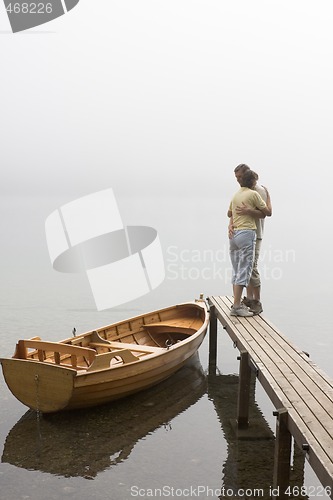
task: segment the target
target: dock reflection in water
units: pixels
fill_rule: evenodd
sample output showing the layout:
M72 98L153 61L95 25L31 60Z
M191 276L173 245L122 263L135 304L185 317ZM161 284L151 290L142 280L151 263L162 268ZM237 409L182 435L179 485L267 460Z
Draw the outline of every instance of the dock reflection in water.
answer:
M91 409L41 416L30 410L16 423L7 436L1 461L29 470L36 470L66 477L81 476L91 480L99 473L127 459L137 442L160 427L169 425L171 420L197 402L207 392L207 380L199 360L197 353L184 367L171 377L155 387L111 404Z
M236 494L238 490L263 491L268 494L273 482L274 451L275 445L275 437L255 400L255 377L252 378L251 385L249 411L249 428L244 430L237 430L236 423L239 377L235 375L227 375L216 374L208 376L208 396L213 403L227 443L227 458L222 467L222 488L232 491ZM291 476L291 486L301 487L304 483L304 454L295 446Z

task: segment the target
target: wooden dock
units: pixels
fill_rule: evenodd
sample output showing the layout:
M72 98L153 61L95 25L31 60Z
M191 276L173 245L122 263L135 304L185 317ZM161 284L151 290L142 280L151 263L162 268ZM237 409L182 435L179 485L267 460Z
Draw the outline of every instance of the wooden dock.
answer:
M310 360L307 354L298 348L261 315L247 318L230 316L232 297L212 296L207 299L210 309L210 367L216 366L217 344L217 321L218 319L240 352L239 388L238 393L237 422L240 429L249 426L249 400L251 371L254 370L257 378L267 393L275 408L274 414L277 418L274 464L273 485L280 493L273 498L291 498L290 494L283 492L288 490L291 458L292 437L300 449L306 454L306 458L325 489L321 495L311 495L333 498L333 381Z

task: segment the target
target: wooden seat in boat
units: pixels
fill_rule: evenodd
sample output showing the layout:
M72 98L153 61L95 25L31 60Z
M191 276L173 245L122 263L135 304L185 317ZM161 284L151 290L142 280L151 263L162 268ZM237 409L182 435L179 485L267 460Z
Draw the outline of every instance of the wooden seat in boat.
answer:
M90 348L84 347L58 342L43 341L38 339L22 339L17 342L14 358L30 360L37 360L41 362L47 362L65 366L69 366L73 368L87 368L94 360L96 355L96 351ZM28 349L33 349L36 353L38 357L34 357L34 351L28 352ZM83 360L84 366L80 365Z
M96 348L105 348L110 350L121 349L128 349L131 351L137 351L143 353L153 353L160 352L161 348L144 344L140 345L136 343L124 342L120 342L117 336L117 341L111 341L103 339L98 333L99 332L94 331L92 335L91 340L89 343L89 347ZM133 332L129 332L124 335L129 336L133 335Z
M87 372L94 371L98 371L104 369L109 369L111 364L112 360L118 357L120 357L124 365L132 362L139 361L139 358L133 354L130 350L126 349L119 349L114 351L104 353L97 355L92 363L87 370Z

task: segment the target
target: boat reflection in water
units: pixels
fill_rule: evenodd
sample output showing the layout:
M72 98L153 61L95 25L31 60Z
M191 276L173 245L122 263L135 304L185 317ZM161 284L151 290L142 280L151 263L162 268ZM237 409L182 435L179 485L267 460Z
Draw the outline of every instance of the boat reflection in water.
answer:
M66 477L81 476L91 480L99 473L127 459L137 442L160 427L168 425L171 420L197 402L207 392L207 380L199 360L197 352L181 370L159 385L130 397L97 408L41 416L30 410L16 423L7 436L1 461L30 470L36 470Z

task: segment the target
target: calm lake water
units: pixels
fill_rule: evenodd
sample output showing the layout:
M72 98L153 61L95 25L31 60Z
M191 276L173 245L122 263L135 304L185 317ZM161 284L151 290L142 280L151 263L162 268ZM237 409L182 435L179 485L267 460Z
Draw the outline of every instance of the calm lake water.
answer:
M208 337L200 348L198 358L166 382L150 390L114 404L84 411L38 418L35 412L30 412L12 396L1 377L0 384L0 498L5 500L32 499L37 500L69 498L74 500L184 497L217 498L220 491L259 488L267 499L272 485L272 464L273 440L236 441L231 426L235 413L237 392L238 354L223 330L219 329L217 375L208 376ZM126 224L150 225L158 230L165 255L166 277L164 283L150 294L111 310L97 312L85 276L56 273L49 263L44 233L44 220L52 211L70 198L3 198L1 227L2 243L0 308L1 312L0 347L2 357L11 356L17 339L37 335L52 341L69 337L74 326L80 332L134 316L147 311L196 298L203 292L205 296L230 294L230 266L227 249L225 210L226 200L205 200L199 207L196 200L130 200L120 197L118 201ZM311 251L302 240L292 241L281 229L287 227L282 213L267 224L261 265L264 274L263 297L265 316L300 347L310 353L313 360L332 377L330 308L320 306L329 288L308 265ZM260 423L264 436L271 437L275 427L272 405L258 383L251 407L252 416ZM298 456L293 473L293 484L315 486L320 483L306 463L304 477L302 461ZM161 211L155 207L168 202L168 220L161 220ZM256 498L249 494L240 498Z

